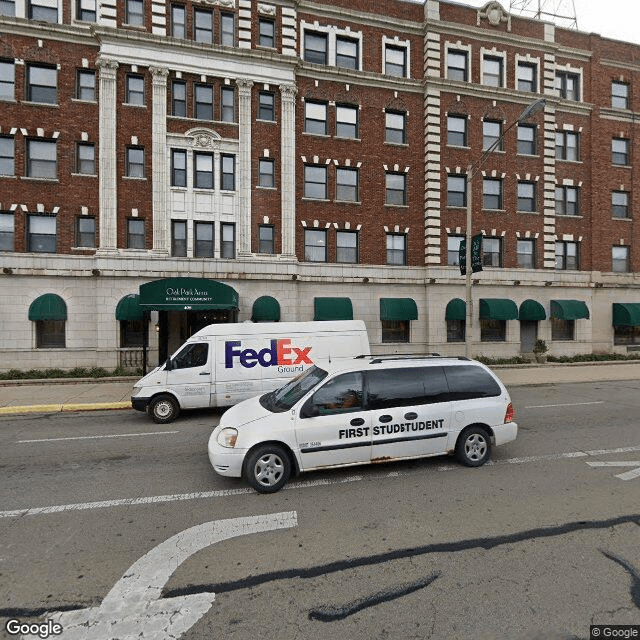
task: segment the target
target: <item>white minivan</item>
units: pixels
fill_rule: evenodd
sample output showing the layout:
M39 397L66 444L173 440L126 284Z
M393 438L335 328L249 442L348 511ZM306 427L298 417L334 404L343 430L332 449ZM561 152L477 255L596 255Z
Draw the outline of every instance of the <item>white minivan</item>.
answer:
M369 341L364 321L340 321L272 323L229 323L209 325L191 336L174 355L135 384L131 400L134 410L147 411L156 423L168 423L175 419L182 409L228 406L255 395L276 389L289 379L306 371L315 364L327 364L338 359L370 353Z
M484 364L465 358L450 358L431 356L368 356L310 368L277 390L242 402L225 412L209 438L208 453L213 469L220 475L246 478L258 492L269 493L279 490L292 474L312 470L455 453L459 461L468 466L480 466L489 459L492 445L500 445L515 440L517 432L510 396L501 381Z

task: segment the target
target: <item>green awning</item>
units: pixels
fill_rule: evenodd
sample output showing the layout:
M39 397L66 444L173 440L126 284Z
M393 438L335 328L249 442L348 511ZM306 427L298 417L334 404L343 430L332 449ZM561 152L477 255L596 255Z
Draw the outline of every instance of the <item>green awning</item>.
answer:
M115 311L116 320L121 321L138 321L143 319L143 309L139 304L139 295L135 294L128 294L119 301Z
M565 320L590 319L589 311L585 302L577 300L551 300L550 309L550 317Z
M640 326L640 303L613 303L613 326Z
M67 311L66 304L62 298L58 295L49 293L40 296L30 304L27 318L31 321L67 321Z
M280 306L277 300L270 296L262 296L255 300L252 309L252 322L276 322L280 321Z
M447 305L445 313L445 320L466 320L466 302L459 298L455 298L450 301Z
M233 310L238 310L238 293L231 287L223 283L212 280L192 278L174 278L154 281L141 285L139 303L142 307L155 310L208 310L212 309Z
M512 300L506 299L480 299L480 311L479 316L481 319L504 320L511 320L518 319L518 307Z
M415 301L411 298L380 298L380 321L401 321L414 320L418 319L418 310Z
M350 298L332 297L314 297L314 320L318 321L339 320L353 320L353 310Z
M521 304L519 310L519 321L538 321L546 319L546 312L543 306L538 302L534 300L528 299Z

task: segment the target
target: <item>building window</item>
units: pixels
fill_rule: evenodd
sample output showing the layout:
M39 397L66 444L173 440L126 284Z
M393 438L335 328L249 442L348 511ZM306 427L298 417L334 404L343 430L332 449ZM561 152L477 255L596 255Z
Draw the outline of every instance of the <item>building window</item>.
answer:
M235 181L236 177L235 172L235 167L236 159L235 155L231 155L223 154L221 157L221 184L220 189L226 191L235 191Z
M259 18L259 46L270 48L275 48L275 22L269 19Z
M382 336L382 343L410 343L410 321L406 320L391 321L389 320L381 320Z
M77 71L76 98L79 100L95 102L96 100L96 76L95 71L82 69Z
M259 94L259 100L258 119L268 121L275 121L275 101L274 94L270 92L262 91Z
M629 109L630 104L629 100L630 98L630 91L629 84L617 81L612 81L611 88L611 107L621 109Z
M176 38L185 39L186 37L186 8L184 5L176 4L172 4L170 11L171 22L170 23L171 36Z
M267 159L261 158L259 161L259 179L258 186L266 188L275 188L275 163L273 159Z
M76 151L76 171L78 174L91 175L96 175L95 145L91 143L78 143Z
M77 0L76 9L76 19L87 22L96 22L97 17L96 6L96 0Z
M447 144L451 146L466 147L467 145L467 118L464 116L449 115L447 118Z
M221 233L220 248L221 258L231 259L235 258L235 224L229 223L221 223Z
M14 251L15 243L15 220L14 215L10 213L0 212L0 251L7 251L11 252Z
M579 198L579 190L577 187L569 186L556 186L555 193L555 201L556 215L580 215Z
M65 348L65 320L36 320L36 348Z
M614 326L614 345L636 345L640 344L640 326Z
M327 170L326 166L309 165L305 165L304 170L304 195L303 197L312 199L327 200Z
M305 132L320 135L327 135L327 104L318 102L308 101L305 104Z
M194 9L194 23L193 27L194 31L194 40L199 43L205 43L209 44L213 43L213 11L202 9Z
M187 257L187 225L186 221L172 221L171 226L171 254L175 257Z
M612 271L619 273L628 273L630 270L630 252L628 246L612 246Z
M481 342L502 342L506 341L506 320L486 319L480 319Z
M503 64L504 64L503 58L491 56L484 56L483 61L483 77L482 84L494 87L500 87L504 86Z
M535 269L535 241L532 239L517 239L517 266L520 268L524 268Z
M194 222L194 242L195 246L194 257L214 257L214 224L209 222Z
M30 19L55 23L58 23L58 15L57 0L28 0L28 16Z
M33 215L27 216L27 251L39 253L55 253L57 250L57 243L56 220L55 216Z
M182 81L173 81L171 84L171 115L179 117L186 117L187 113L186 100L186 83Z
M449 50L447 54L447 78L450 80L461 81L465 82L468 81L468 55L466 52Z
M630 217L630 193L626 191L612 191L612 218L621 218L625 219Z
M519 91L532 92L537 92L537 67L535 64L519 62L517 66L517 88Z
M187 154L186 150L171 149L171 186L176 187L187 187Z
M357 202L359 199L359 177L357 168L344 168L338 167L336 170L336 200L348 202Z
M14 17L15 15L15 0L0 0L0 14L5 16Z
M465 341L465 327L466 323L465 320L446 320L447 330L447 343L452 342L452 343Z
M143 0L125 0L125 24L132 26L144 26L144 4Z
M214 168L213 164L214 158L213 154L202 152L194 152L194 188L201 189L214 189Z
M390 205L404 206L407 205L407 178L406 174L395 173L387 172L385 176L386 187L385 200L385 204Z
M141 219L127 219L127 235L126 239L127 243L127 248L132 249L145 249L145 221Z
M55 67L49 67L34 65L27 65L27 88L26 97L28 101L45 104L57 104L57 71Z
M304 236L304 260L310 262L327 262L327 235L325 230L309 229L305 229Z
M518 183L517 190L517 210L523 212L532 212L536 211L536 184L532 182L523 181Z
M26 147L27 152L26 175L33 178L53 179L57 179L57 149L55 141L32 140L27 140Z
M460 245L464 237L462 236L451 235L447 237L447 265L455 266L459 266L460 262Z
M231 87L221 87L221 120L224 122L236 122L235 90Z
M336 238L336 263L349 263L354 264L358 263L358 231L337 231Z
M571 341L575 340L575 320L567 320L556 318L551 318L552 340L555 341Z
M129 146L126 150L126 177L141 179L145 177L144 156L144 148L135 146Z
M145 323L141 318L140 320L120 320L120 348L138 348L143 346Z
M235 46L235 14L223 12L221 15L221 44L225 46Z
M517 153L523 155L537 155L536 134L537 129L535 125L518 125L517 130Z
M556 131L555 138L555 147L556 159L572 161L579 161L580 155L579 133L568 131Z
M14 138L10 136L0 136L0 176L11 176L15 175L15 147Z
M0 60L0 100L6 100L13 101L15 98L15 63L12 61Z
M503 150L502 141L502 123L498 121L493 121L487 120L483 122L483 150L501 151Z
M310 31L305 31L304 36L304 60L316 64L327 65L328 62L327 57L327 35Z
M385 74L394 77L407 77L407 49L404 47L399 47L388 45L385 46Z
M630 164L630 142L628 139L616 138L612 138L612 164L627 166Z
M503 210L503 183L501 179L485 178L483 180L483 208L493 210Z
M355 69L359 69L359 42L353 39L340 36L336 36L336 66L342 68Z
M386 234L386 261L387 265L398 265L403 266L407 264L407 236L404 234Z
M336 136L342 138L357 139L359 135L358 118L359 111L358 107L347 105L336 105Z
M555 88L558 92L559 97L567 100L578 101L580 100L580 94L579 90L580 78L579 74L563 71L556 71L555 82Z
M387 111L385 114L385 142L396 144L407 144L407 131L406 122L407 118L405 112L399 112Z
M483 266L492 267L503 267L502 254L502 238L493 238L483 237L482 242L482 262Z
M466 190L467 182L465 176L451 175L447 175L447 206L458 207L466 207Z
M96 218L83 216L77 218L76 225L76 247L85 247L92 248L96 247Z
M144 106L145 102L144 79L142 76L128 74L126 77L126 87L125 102L130 105Z
M274 227L271 225L260 225L258 232L258 252L262 254L275 254L275 240Z
M196 84L194 88L195 94L195 118L201 120L213 120L213 86L206 84Z
M558 270L579 270L579 254L578 245L576 242L560 241L556 242L555 249L556 263L555 268Z

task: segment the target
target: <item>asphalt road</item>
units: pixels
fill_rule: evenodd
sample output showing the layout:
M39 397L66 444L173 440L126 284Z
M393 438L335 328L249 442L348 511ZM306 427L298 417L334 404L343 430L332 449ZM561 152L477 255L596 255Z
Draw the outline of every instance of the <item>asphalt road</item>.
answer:
M0 616L4 635L6 620L64 626L63 638L83 637L92 640L132 637L163 638L243 640L258 637L287 639L541 639L588 639L590 624L640 624L640 431L637 414L640 380L511 388L520 434L515 442L494 450L492 463L478 469L464 468L448 457L303 475L277 495L256 495L244 481L220 478L211 471L205 445L218 416L205 412L192 413L167 426L157 426L142 414L127 411L45 415L0 418Z

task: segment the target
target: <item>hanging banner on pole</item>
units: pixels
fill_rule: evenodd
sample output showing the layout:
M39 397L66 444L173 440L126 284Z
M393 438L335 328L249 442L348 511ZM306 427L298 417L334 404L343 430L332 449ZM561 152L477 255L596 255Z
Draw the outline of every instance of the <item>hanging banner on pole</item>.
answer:
M472 273L483 271L482 262L482 234L480 233L472 237L471 252L471 257ZM463 238L460 243L459 253L460 275L466 275L466 238Z

